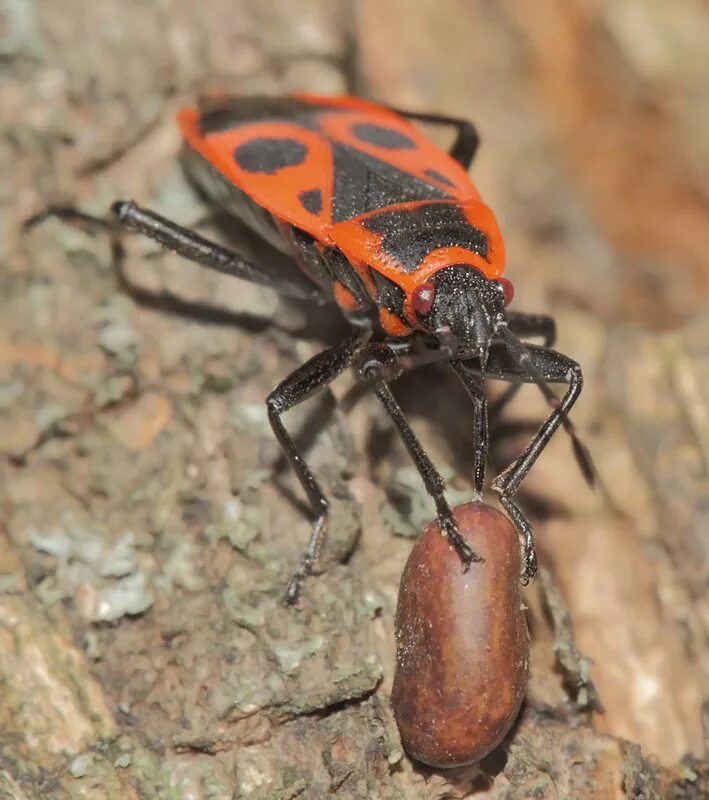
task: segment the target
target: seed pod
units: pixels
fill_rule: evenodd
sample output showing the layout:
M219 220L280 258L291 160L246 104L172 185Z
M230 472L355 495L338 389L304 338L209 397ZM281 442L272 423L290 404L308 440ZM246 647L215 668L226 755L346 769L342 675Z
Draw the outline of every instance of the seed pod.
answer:
M525 694L529 667L529 640L520 589L520 547L517 533L507 517L489 506L471 502L453 510L462 536L484 561L472 564L465 573L457 552L441 534L437 523L430 524L415 544L404 569L399 592L396 616L396 667L391 701L404 747L412 757L431 766L451 768L475 762L489 753L505 736L515 720Z

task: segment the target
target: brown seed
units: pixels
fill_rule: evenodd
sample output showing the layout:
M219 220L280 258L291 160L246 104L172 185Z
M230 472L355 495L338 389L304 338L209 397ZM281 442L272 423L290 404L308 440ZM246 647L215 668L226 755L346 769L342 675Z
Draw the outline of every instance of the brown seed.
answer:
M471 564L465 573L457 552L441 534L437 522L429 525L414 546L405 567L400 586L396 616L396 667L391 701L404 747L413 758L436 767L454 767L478 761L499 744L513 724L525 695L529 666L529 640L520 589L520 547L517 533L507 517L489 506L471 502L453 509L461 534L484 562Z

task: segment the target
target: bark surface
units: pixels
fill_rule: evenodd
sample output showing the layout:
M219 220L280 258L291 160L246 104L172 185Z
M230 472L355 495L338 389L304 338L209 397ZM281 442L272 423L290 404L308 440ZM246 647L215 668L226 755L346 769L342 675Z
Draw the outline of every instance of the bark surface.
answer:
M481 1L385 0L208 0L0 1L0 795L15 798L403 798L702 798L709 792L702 710L707 697L709 464L709 284L707 10L701 3L667 4L657 0ZM269 431L263 398L291 369L343 333L338 314L281 302L269 292L206 271L130 237L120 271L106 231L49 219L23 232L20 223L49 204L69 204L102 216L115 198L132 199L211 236L233 236L249 250L248 238L213 219L181 177L174 112L215 86L233 92L356 92L403 107L471 118L483 140L472 174L505 234L516 308L556 316L560 348L584 365L586 384L573 418L598 463L599 489L589 492L575 468L568 441L560 432L525 482L521 501L535 524L542 566L540 578L524 592L531 638L531 677L524 713L504 744L479 765L447 773L415 765L403 754L388 701L394 665L394 612L399 579L413 538L433 516L432 506L376 400L366 396L345 414L328 396L286 416L335 500L322 577L307 581L300 611L286 611L279 600L311 530L300 492ZM433 368L399 381L396 394L449 483L454 504L471 496L470 407L454 379ZM547 410L538 392L526 387L493 430L495 470L509 463ZM346 375L332 387L335 397L346 395L353 379Z

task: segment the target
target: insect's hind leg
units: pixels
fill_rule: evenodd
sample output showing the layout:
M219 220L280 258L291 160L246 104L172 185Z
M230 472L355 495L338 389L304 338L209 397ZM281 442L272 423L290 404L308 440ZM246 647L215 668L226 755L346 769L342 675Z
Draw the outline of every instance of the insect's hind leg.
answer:
M118 226L112 219L89 214L69 205L50 205L22 222L22 231L29 231L50 218L55 218L84 229L90 232L101 232L116 233Z
M524 578L528 580L536 574L537 562L531 525L513 498L522 482L556 431L566 420L569 411L578 399L583 387L583 376L580 366L570 358L549 348L527 345L527 351L534 366L547 382L568 384L568 389L522 452L492 483L492 489L499 493L501 503L522 535L524 546ZM516 384L533 382L533 378L519 366L503 345L496 344L491 347L486 369L486 377L513 382Z
M129 201L117 201L110 207L122 226L127 229L147 236L170 250L189 260L219 272L276 290L281 294L296 298L321 300L320 290L313 284L306 280L302 282L290 279L284 275L273 275L233 252L201 236L193 231Z
M509 329L521 339L536 338L542 339L543 347L552 348L556 340L556 324L554 319L548 315L530 314L522 312L509 311L508 316ZM510 385L489 405L489 415L491 419L496 420L504 408L512 400L522 384L518 382Z
M404 111L392 107L392 110L396 113L408 119L436 125L447 125L456 129L456 138L449 151L449 155L459 163L466 170L470 167L479 146L479 136L474 126L467 120L460 118L437 114Z
M71 206L56 205L48 207L23 222L23 230L30 230L48 218L55 217L71 224L86 228L92 232L106 232L111 235L117 252L124 254L118 237L122 228L144 235L188 260L222 273L273 289L280 294L291 298L312 300L321 303L323 299L322 291L303 275L302 280L298 278L299 273L286 274L281 272L275 274L250 262L232 251L201 236L197 233L132 202L118 201L111 205L111 215L105 218L85 213Z
M360 376L367 381L373 383L374 391L395 425L423 481L427 492L434 500L441 531L451 540L466 570L470 563L481 561L480 557L473 551L461 536L451 508L444 495L445 484L441 476L434 466L408 422L401 408L394 397L384 377L377 377L387 375L389 366L396 356L390 348L383 344L375 343L363 348L358 357L358 365Z
M312 573L325 539L329 504L318 482L283 423L282 416L286 411L302 402L324 388L349 365L370 334L358 332L338 344L319 353L293 372L272 391L266 401L269 420L274 433L286 456L294 470L307 496L316 519L305 554L293 574L286 591L285 602L289 605L295 604L299 597L303 580Z

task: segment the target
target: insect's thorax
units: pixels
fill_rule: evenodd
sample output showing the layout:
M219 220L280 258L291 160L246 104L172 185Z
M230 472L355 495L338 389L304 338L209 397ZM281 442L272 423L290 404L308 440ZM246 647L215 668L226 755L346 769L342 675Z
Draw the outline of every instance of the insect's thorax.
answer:
M336 301L348 316L359 319L364 315L375 316L386 333L393 337L406 336L419 326L411 305L412 295L416 288L442 269L455 265L469 265L490 278L497 278L502 272L504 255L494 219L488 209L480 203L465 204L437 201L403 203L333 226L329 243L319 242L306 233L290 226L280 226L297 261L313 280L330 289Z

